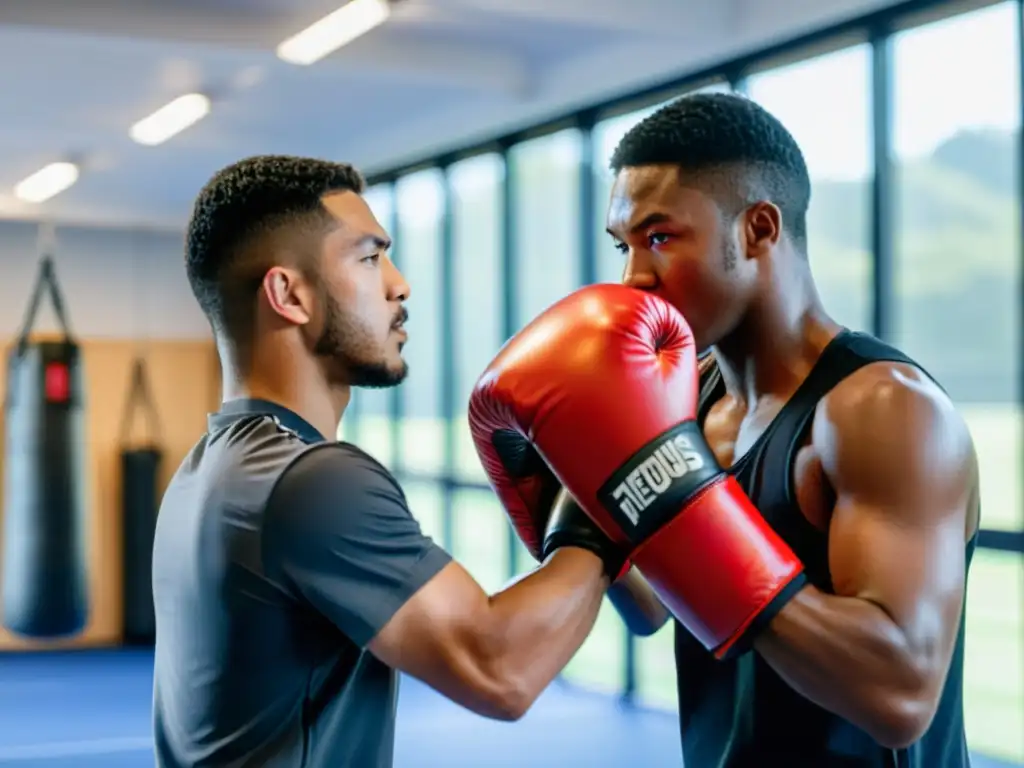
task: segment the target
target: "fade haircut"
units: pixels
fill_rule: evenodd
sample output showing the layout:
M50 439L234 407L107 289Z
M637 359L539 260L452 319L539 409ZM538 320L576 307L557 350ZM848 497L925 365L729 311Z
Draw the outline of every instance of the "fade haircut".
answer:
M333 192L349 191L360 193L364 190L363 177L351 165L293 156L267 155L246 158L217 172L201 191L195 202L186 237L186 270L194 295L216 332L239 344L247 344L250 339L257 290L267 270L274 265L274 247L262 247L264 240L281 234L301 236L323 236L335 222L322 204L322 197Z
M664 106L633 127L620 142L611 159L611 169L616 174L624 168L652 165L674 165L702 185L728 210L734 213L759 200L769 200L781 210L784 229L802 252L806 249L806 215L810 200L810 182L803 154L793 137L780 121L754 102L739 95L723 93L699 93L682 97Z

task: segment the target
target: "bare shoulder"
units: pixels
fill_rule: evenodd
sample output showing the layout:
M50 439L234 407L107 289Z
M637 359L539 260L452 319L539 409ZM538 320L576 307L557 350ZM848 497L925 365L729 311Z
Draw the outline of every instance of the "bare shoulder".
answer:
M812 430L812 443L826 474L838 493L848 490L870 497L919 496L926 495L948 499L970 493L977 480L977 463L972 439L967 424L945 392L919 369L902 363L880 362L865 366L839 383L819 404Z
M942 438L941 443L951 439L956 443L971 440L966 423L946 393L921 370L903 363L877 362L863 367L840 382L821 402L816 417L843 431L874 432L888 440L902 434L910 438Z

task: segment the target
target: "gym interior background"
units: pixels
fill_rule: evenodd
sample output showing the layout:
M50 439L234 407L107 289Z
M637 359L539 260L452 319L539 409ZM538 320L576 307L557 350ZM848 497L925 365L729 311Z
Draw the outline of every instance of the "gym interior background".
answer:
M552 3L468 0L402 0L387 22L316 66L300 68L274 59L272 36L339 3L264 2L244 11L230 2L171 4L106 0L68 9L35 0L0 9L0 60L9 71L40 70L0 82L0 335L17 336L42 253L50 253L85 363L90 601L87 626L71 640L43 641L0 631L0 765L148 765L146 651L96 651L122 644L124 616L119 452L126 444L121 424L134 361L144 359L159 424L127 439L159 442L164 483L219 400L218 371L207 328L183 279L182 233L190 199L214 169L250 153L295 152L352 161L369 172L371 206L395 237L395 259L412 284L408 381L395 391L358 391L339 431L396 471L422 524L491 591L530 565L487 486L469 438L465 408L470 388L501 343L546 306L582 284L619 280L624 263L604 233L608 157L623 131L663 102L696 89L736 90L762 103L788 125L804 149L814 185L810 222L810 258L826 303L838 320L892 341L917 358L946 385L970 423L982 462L984 528L969 587L966 709L970 746L986 765L1024 765L1024 499L1022 493L1024 262L1022 172L1022 3L876 2L858 0L698 3L651 0ZM398 765L452 764L451 752L469 755L474 738L505 739L507 765L546 764L570 748L589 749L588 765L610 765L616 747L600 739L644 742L644 765L679 765L674 706L671 629L638 640L607 606L593 634L537 711L515 726L494 726L456 712L418 688L402 698ZM214 82L211 115L160 147L131 143L124 130L138 109ZM11 192L19 178L53 159L69 159L81 168L77 185L43 203L26 203ZM45 306L38 327L53 328L55 318Z

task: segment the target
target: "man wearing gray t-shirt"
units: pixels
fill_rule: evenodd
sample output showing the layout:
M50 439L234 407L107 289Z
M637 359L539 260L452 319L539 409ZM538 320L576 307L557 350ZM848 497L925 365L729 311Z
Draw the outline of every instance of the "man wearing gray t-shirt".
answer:
M354 386L391 387L403 381L407 284L388 257L389 239L362 198L363 180L351 166L297 157L263 156L244 160L218 172L199 195L189 226L186 251L188 280L213 329L223 371L224 402L171 481L161 505L154 548L153 578L157 625L154 691L155 760L160 768L342 768L385 768L392 765L398 672L414 675L452 700L488 718L518 719L574 654L593 626L605 591L625 560L588 527L552 519L543 564L527 577L489 597L467 572L420 530L396 481L386 469L358 448L332 439Z

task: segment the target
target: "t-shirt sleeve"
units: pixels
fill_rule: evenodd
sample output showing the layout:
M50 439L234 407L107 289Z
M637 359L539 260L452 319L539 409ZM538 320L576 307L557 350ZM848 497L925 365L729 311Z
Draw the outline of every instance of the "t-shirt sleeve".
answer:
M330 620L358 646L365 647L407 600L452 560L449 555L424 534L409 509L403 492L389 472L366 454L345 443L317 447L297 459L282 475L268 503L264 548L268 569L279 573L291 590Z

